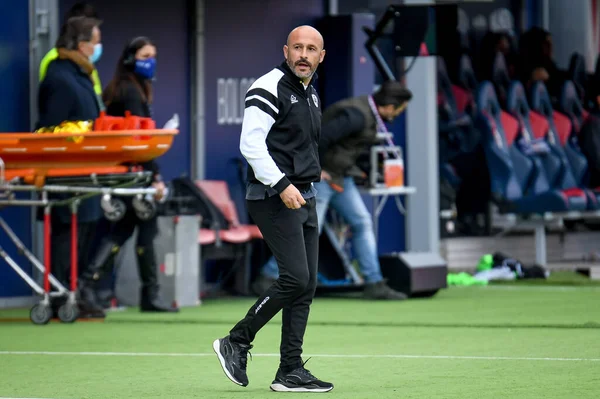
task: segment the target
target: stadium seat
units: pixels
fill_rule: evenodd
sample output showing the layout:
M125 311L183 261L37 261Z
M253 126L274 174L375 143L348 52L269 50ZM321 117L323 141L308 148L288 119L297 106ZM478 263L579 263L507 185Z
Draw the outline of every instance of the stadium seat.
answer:
M447 161L454 156L450 154L460 152L462 147L461 142L464 141L462 132L458 126L471 125L471 118L463 113L464 109L467 105L462 105L463 111L459 110L455 96L455 91L448 75L444 60L439 56L437 65L438 99L438 127L440 138L440 174L441 178L446 180L452 186L456 188L460 185L461 180L452 165Z
M586 89L588 86L589 81L586 70L586 62L584 56L576 52L571 55L568 71L568 78L572 81L578 97L582 104L585 104L586 98Z
M530 103L533 111L545 118L548 125L548 129L547 140L563 162L567 161L570 168L570 172L577 186L586 190L588 197L588 209L598 209L600 206L600 190L595 190L591 191L587 189L588 175L588 162L585 156L581 151L576 141L575 135L572 135L573 131L573 126L570 119L564 114L553 109L551 99L544 82L537 82L530 88ZM570 179L569 175L564 178Z
M483 82L480 87L477 99L477 104L480 114L477 120L477 125L484 136L484 146L486 153L486 158L490 172L492 198L499 206L501 213L532 214L542 214L548 212L562 212L585 209L587 205L586 195L576 191L572 192L568 190L564 191L550 189L546 176L539 170L531 159L521 152L517 144L517 140L519 133L519 121L501 109L492 82Z
M583 124L589 118L589 113L584 109L579 97L575 86L572 81L565 81L562 88L559 104L561 113L562 112L568 117L573 125L575 136L579 133Z
M469 93L474 96L477 90L478 86L478 81L475 74L470 56L467 54L463 54L460 58L459 64L458 79L457 85L464 89Z
M530 109L524 87L519 81L513 81L510 86L508 93L507 104L507 111L519 121L521 138L528 143L532 144L541 143L548 152L529 155L531 159L539 162L543 168L551 188L562 190L578 188L579 187L574 177L569 163L560 143L556 138L553 131L551 131L549 122L544 116Z
M464 118L465 115L468 115L473 112L474 105L474 99L469 91L457 85L452 83L447 71L445 61L440 57L438 57L437 69L438 85L438 106L444 107L449 119L456 121L461 119L466 123L471 123L470 118Z
M499 51L495 55L492 74L492 82L494 86L497 96L499 102L502 107L505 107L507 99L509 87L510 87L511 81L509 74L508 68L505 57L503 53Z
M205 192L208 197L221 211L230 224L230 229L219 231L220 237L223 241L235 244L245 243L252 239L262 239L262 235L256 225L244 225L240 224L235 203L231 198L227 184L227 182L223 181L200 180L195 183Z
M244 295L250 293L250 286L251 270L250 261L252 239L262 239L262 234L256 225L246 225L240 224L235 203L231 198L227 182L214 180L197 180L196 184L206 195L211 202L220 210L229 224L228 228L216 231L209 229L199 229L198 243L203 247L201 253L202 258L201 265L204 265L204 260L228 260L234 262L229 271L222 279L218 287L224 284L235 274L235 291Z
M589 78L587 88L586 86L587 108L592 112L597 114L600 113L600 54L596 60L594 72Z

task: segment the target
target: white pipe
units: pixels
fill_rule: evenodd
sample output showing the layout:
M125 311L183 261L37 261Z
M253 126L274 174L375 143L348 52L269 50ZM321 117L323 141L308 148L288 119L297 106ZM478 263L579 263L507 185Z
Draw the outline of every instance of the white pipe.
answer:
M328 15L337 15L339 12L339 4L338 0L329 0L328 3Z
M549 0L543 0L542 7L542 26L544 30L549 31L550 23L550 9Z

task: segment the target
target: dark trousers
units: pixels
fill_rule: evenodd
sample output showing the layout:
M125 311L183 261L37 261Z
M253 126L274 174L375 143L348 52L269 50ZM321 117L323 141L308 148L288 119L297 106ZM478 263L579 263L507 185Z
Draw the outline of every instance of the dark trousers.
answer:
M318 224L315 198L308 199L303 207L295 210L287 208L278 195L262 200L247 201L249 214L261 231L279 266L279 278L257 301L249 310L245 317L230 331L231 341L247 344L251 343L260 329L282 309L282 330L280 350L280 368L285 369L292 369L301 365L302 344L309 314L309 309L316 290L318 259Z
M62 223L58 217L52 216L52 220L50 240L51 244L51 272L57 280L61 282L66 288L70 290L71 250L71 223ZM90 247L94 237L96 222L89 222L81 223L78 223L77 237L78 241L78 276L82 274L87 264L87 259Z
M91 276L96 275L95 280L99 280L114 269L114 260L120 249L133 234L137 226L138 228L136 247L136 252L138 263L138 268L144 296L154 296L158 293L157 263L155 254L153 241L158 233L157 217L154 217L148 220L140 220L133 209L129 206L123 218L113 224L110 228L110 232L99 241L97 249L88 266L87 271Z

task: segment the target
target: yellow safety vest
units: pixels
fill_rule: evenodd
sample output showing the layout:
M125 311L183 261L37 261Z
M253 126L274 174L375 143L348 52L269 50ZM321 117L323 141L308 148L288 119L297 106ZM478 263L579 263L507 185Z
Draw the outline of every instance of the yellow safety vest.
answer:
M58 52L56 48L53 48L45 55L40 64L39 75L39 81L41 82L45 78L48 66L52 61L58 58ZM98 73L96 69L94 69L91 76L94 84L94 91L101 99L102 95L102 87Z

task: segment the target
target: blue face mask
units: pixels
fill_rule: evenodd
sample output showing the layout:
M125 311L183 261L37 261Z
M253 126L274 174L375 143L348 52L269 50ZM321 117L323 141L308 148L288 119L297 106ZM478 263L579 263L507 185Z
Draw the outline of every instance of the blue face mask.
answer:
M94 64L100 59L103 50L102 43L98 43L94 45L94 51L92 55L90 56L89 57L90 62Z
M156 58L149 58L144 60L136 60L134 69L134 73L138 75L143 78L150 79L154 77L156 66Z

